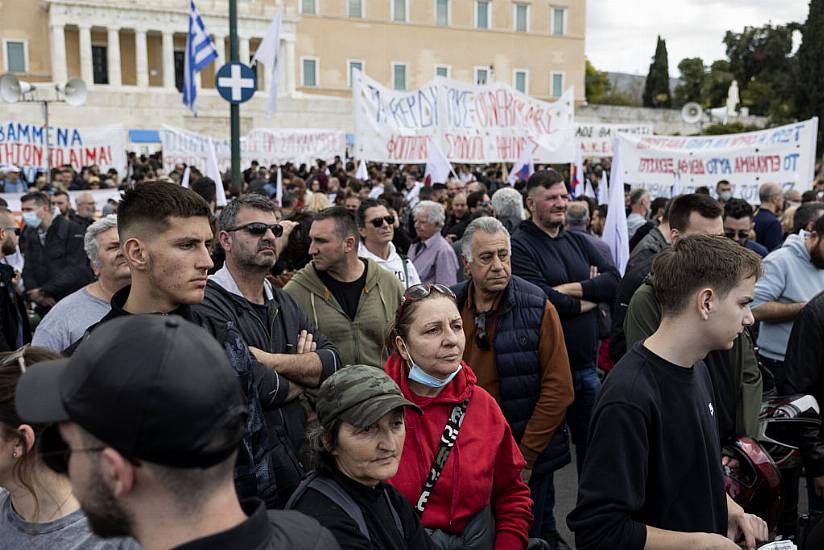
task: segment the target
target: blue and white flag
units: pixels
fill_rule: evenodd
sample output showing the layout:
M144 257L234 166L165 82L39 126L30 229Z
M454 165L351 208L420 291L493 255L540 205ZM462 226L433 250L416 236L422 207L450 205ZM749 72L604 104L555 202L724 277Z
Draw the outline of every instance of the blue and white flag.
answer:
M183 103L196 116L195 104L197 92L195 78L195 73L201 71L217 58L218 54L213 40L207 32L203 21L195 5L194 0L190 0L190 12L184 64Z

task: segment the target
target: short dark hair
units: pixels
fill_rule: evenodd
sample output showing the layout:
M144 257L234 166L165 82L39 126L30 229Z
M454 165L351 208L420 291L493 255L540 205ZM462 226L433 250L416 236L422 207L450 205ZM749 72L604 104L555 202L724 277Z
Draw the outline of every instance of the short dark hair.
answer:
M711 287L723 298L742 280L752 277L758 278L762 274L761 258L754 252L723 236L697 234L684 237L662 251L653 262L653 289L663 314L677 314L682 312L694 292L703 287Z
M689 218L692 212L696 212L701 216L708 219L714 219L722 216L723 212L721 205L714 199L708 195L694 193L690 194L680 195L671 201L668 214L668 219L670 227L683 233L687 229L689 222Z
M801 203L815 202L818 198L818 192L814 190L809 190L802 193L801 198Z
M705 186L699 186L695 188L695 193L697 194L706 195L710 195L710 192L709 187Z
M564 183L564 179L560 173L552 168L541 170L539 170L532 174L527 181L526 189L528 194L534 189L538 187L549 188L559 183Z
M237 215L241 208L250 208L266 212L274 212L275 208L272 202L266 196L255 193L249 193L236 198L229 202L222 210L218 219L218 230L224 230L235 226Z
M817 219L813 225L812 230L814 232L820 237L824 237L824 214Z
M40 206L46 206L50 205L50 201L49 197L46 193L39 191L34 191L26 193L22 196L20 200L21 204L25 202L32 201L36 202Z
M724 206L724 210L723 215L724 219L729 217L735 219L752 218L754 214L754 209L746 200L737 198L731 198Z
M370 208L380 207L381 206L389 209L388 203L381 199L367 198L361 202L359 207L357 210L357 224L359 228L365 227L366 221L366 210Z
M207 203L211 203L216 198L216 192L215 181L208 177L204 176L194 180L191 184L191 190L201 196Z
M649 193L646 189L642 188L637 188L632 190L630 194L630 204L631 206L639 203L645 196L649 195Z
M481 190L470 193L466 198L468 208L476 208L481 201L482 203L484 195L487 195L486 191Z
M321 221L329 219L334 221L337 234L342 240L349 236L353 236L357 238L358 234L355 219L351 212L344 207L339 206L335 206L323 210L315 214L313 222Z
M820 202L810 202L800 205L795 212L793 218L793 233L797 233L811 223L819 219L824 209L824 203ZM816 234L821 234L817 230Z
M69 197L69 194L65 191L61 190L57 190L50 196L53 198L57 196L66 196L68 200Z
M124 192L118 206L118 232L121 244L136 231L149 229L155 232L164 231L169 228L169 218L174 217L186 218L195 217L203 217L209 219L211 215L209 205L202 197L190 189L185 188L173 183L161 181L145 181Z
M716 190L719 186L724 185L731 185L731 184L728 180L722 179L723 180L719 180L716 184Z

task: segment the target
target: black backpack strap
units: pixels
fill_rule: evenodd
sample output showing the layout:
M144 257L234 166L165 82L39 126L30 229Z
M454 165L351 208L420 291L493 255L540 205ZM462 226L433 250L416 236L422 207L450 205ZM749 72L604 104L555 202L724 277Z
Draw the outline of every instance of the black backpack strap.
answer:
M404 539L406 538L404 529L399 516L391 500L385 487L384 488L384 496L393 517L396 527L398 531Z
M321 493L350 516L350 517L358 526L359 530L364 537L371 542L371 538L367 527L363 513L359 506L337 482L331 478L321 477L314 473L303 480L290 498L285 507L287 509L293 509L298 500L303 496L308 489L313 489ZM390 502L390 507L398 525L400 525L400 520Z

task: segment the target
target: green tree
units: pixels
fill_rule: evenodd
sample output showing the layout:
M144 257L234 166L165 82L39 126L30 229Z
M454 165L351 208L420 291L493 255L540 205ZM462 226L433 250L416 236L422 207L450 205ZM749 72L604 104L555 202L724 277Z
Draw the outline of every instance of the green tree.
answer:
M821 115L824 111L824 88L821 84L821 76L824 72L824 37L820 31L824 26L824 0L810 0L808 18L802 27L802 40L797 54L796 101L798 117L802 120ZM818 150L821 151L824 144L824 129L819 121Z
M672 101L669 83L668 58L665 40L659 35L657 39L655 54L650 65L649 71L646 79L643 97L643 105L646 107L659 107L670 108L672 105Z
M703 61L700 57L682 59L678 66L680 74L680 83L676 87L674 93L674 102L676 106L681 106L688 102L697 102L703 104L704 94L704 89L706 78L706 70Z
M730 69L730 63L726 60L717 60L711 64L704 81L704 89L703 91L704 105L708 107L717 107L725 104L729 88L734 77Z
M615 105L634 105L633 101L629 98L613 89L606 72L597 70L588 59L586 60L585 77L585 91L587 102L592 104Z
M794 63L791 56L793 31L800 28L798 24L791 23L786 25L774 25L769 24L759 27L745 27L741 33L727 32L723 40L730 65L730 70L739 84L742 105L748 107L752 113L769 116L775 122L787 122L795 111L793 98L795 90L794 71Z

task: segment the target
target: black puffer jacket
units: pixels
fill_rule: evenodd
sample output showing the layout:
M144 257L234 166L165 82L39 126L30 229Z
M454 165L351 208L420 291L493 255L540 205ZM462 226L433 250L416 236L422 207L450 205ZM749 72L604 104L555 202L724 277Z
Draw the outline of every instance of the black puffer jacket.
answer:
M824 291L812 299L801 311L794 323L788 343L784 364L786 372L786 378L782 390L782 394L809 394L815 397L820 406L824 405ZM805 441L801 446L802 457L807 474L811 477L818 477L824 475L824 428L816 441Z

